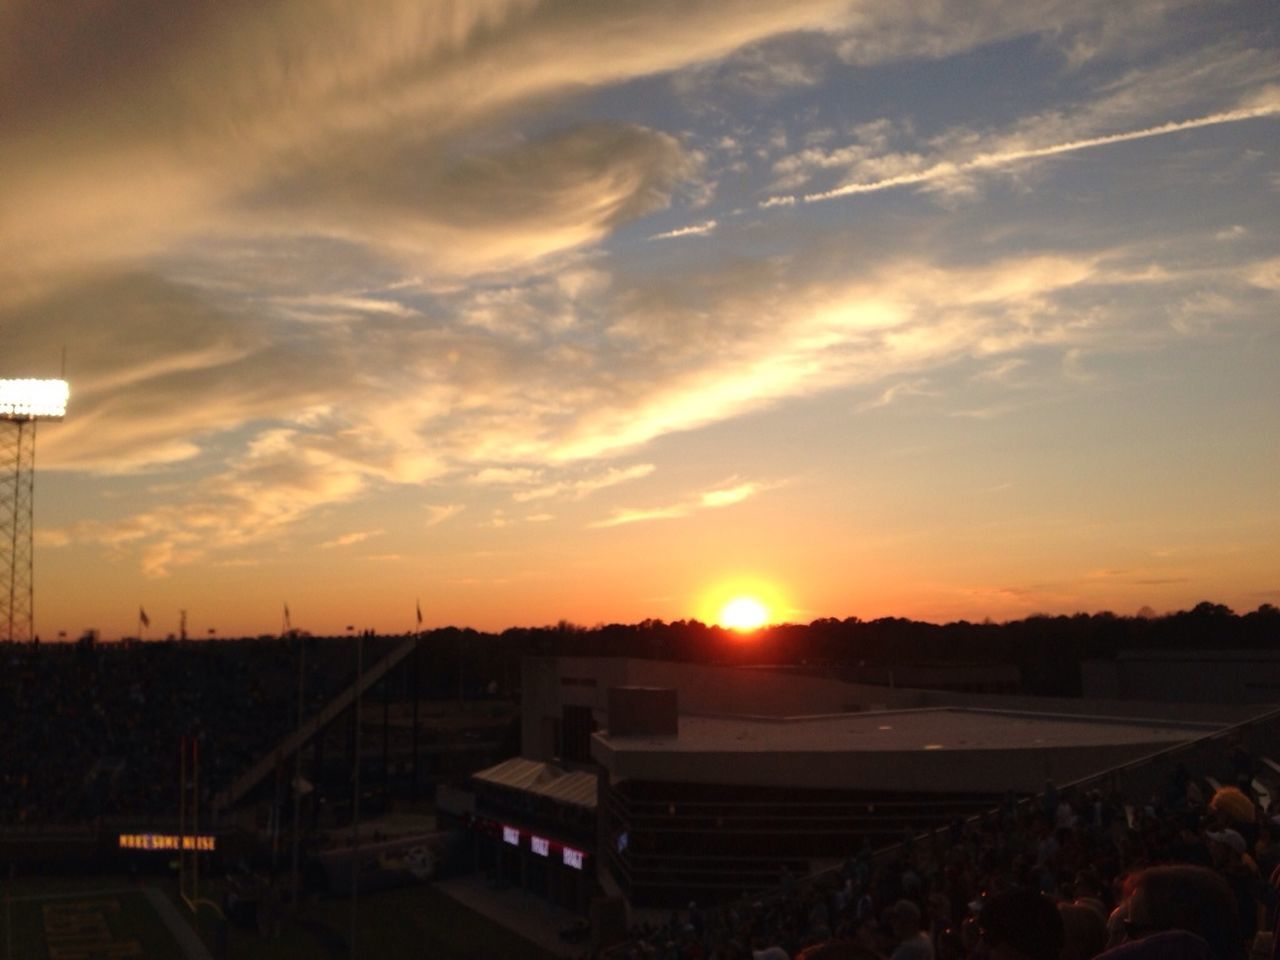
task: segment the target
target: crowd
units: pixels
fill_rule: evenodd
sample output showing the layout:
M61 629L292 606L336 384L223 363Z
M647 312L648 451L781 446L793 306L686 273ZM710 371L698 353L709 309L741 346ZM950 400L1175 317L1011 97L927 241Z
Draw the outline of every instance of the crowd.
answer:
M1137 960L1163 958L1194 960L1280 960L1280 951L1272 952L1280 889L1280 822L1267 797L1253 793L1252 760L1237 746L1231 757L1239 785L1213 788L1178 766L1155 797L1136 799L1097 790L1078 792L1047 785L1042 796L1020 802L1011 797L989 815L907 840L888 856L865 853L847 861L842 869L805 884L793 884L757 898L706 910L693 903L665 921L632 928L629 940L602 953L607 960L967 960L989 956L993 960Z
M5 732L0 758L0 824L88 824L105 817L153 818L177 816L181 737L194 737L200 746L200 793L207 799L247 768L291 728L296 717L297 641L268 640L242 643L232 652L230 641L111 644L7 644L0 647L0 714ZM310 672L311 704L333 695L333 686L319 669Z

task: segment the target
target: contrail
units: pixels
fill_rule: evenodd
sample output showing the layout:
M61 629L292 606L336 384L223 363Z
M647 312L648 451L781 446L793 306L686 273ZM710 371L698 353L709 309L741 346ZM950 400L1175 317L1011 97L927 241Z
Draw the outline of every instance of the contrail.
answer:
M684 227L650 236L649 240L660 240L691 236L700 236L710 234L718 225L716 219L712 219L699 224Z
M865 183L848 184L828 191L804 195L801 199L808 204L857 194L870 193L942 179L966 172L990 169L1029 159L1033 159L1129 141L1160 136L1196 128L1272 116L1280 114L1280 103L1271 103L1259 107L1222 112L1184 121L1171 122L1139 130L1083 139L1042 147L979 155L970 160L961 162L940 162L922 171ZM784 205L796 202L794 197L776 197L762 202L761 207Z

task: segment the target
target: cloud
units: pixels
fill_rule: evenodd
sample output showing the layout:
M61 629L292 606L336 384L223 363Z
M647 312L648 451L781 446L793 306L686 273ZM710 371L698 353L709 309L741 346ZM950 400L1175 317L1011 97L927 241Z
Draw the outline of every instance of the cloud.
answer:
M137 469L165 470L169 493L115 521L66 526L48 535L138 553L150 573L278 538L320 506L355 502L391 485L483 480L523 502L560 497L572 499L653 474L655 464L604 465L658 437L716 423L793 399L851 386L924 381L932 372L965 357L1001 364L1034 347L1069 348L1125 335L1117 289L1181 282L1174 268L1152 274L1144 254L1049 253L954 265L888 252L866 259L843 233L824 238L821 255L690 265L653 286L640 274L613 273L609 283L575 289L539 282L512 287L511 309L529 306L529 334L496 334L467 322L468 304L485 290L433 295L416 320L377 310L347 324L301 324L235 298L222 305L211 292L140 277L87 286L57 308L8 315L24 357L55 356L65 305L91 319L99 310L103 351L85 357L84 379L75 374L69 419L42 432L42 465L83 470L130 463ZM145 364L113 354L112 331L158 339ZM703 505L683 502L607 517L607 525L659 518ZM1112 321L1100 331L1080 304L1104 295ZM428 522L442 522L462 510L456 501L428 507ZM212 352L220 361L206 368L187 358ZM399 289L396 296L420 297L421 287Z
M691 236L705 236L714 231L717 225L717 221L713 219L701 223L672 230L650 236L649 240L657 240L670 239Z
M705 509L717 509L738 504L766 490L771 489L778 484L767 485L756 482L741 482L707 491L678 503L654 508L622 508L614 510L609 517L590 524L590 528L607 528L654 520L677 519Z
M737 70L759 88L798 90L839 54L859 65L924 56L1100 19L1104 4L1032 4L1003 21L993 3L952 38L938 30L947 12L828 0L688 2L673 19L668 2L613 5L489 1L481 5L279 0L255 6L109 1L100 4L12 4L0 28L0 167L0 317L10 374L54 374L65 344L73 394L68 420L41 430L41 469L155 474L151 489L102 511L109 518L40 531L45 543L95 542L114 555L137 554L150 573L279 539L320 508L353 503L400 485L431 486L423 522L434 526L464 509L449 484L489 485L518 502L575 499L652 474L654 463L616 464L650 441L834 389L882 388L887 402L956 360L973 357L998 369L1028 349L1124 338L1132 313L1115 261L1133 265L1123 252L1095 253L1074 237L1006 257L977 230L961 255L916 236L881 237L872 251L857 230L805 224L761 244L731 212L664 236L716 233L713 244L643 244L652 227L618 229L665 207L703 173L698 142L634 122L565 123L566 109L613 85L683 70ZM856 127L856 150L768 124L764 164L790 141L813 151L772 171L800 188L814 171L866 174L864 186L947 163L991 169L1090 145L1115 117L1139 117L1162 92L1150 71L1104 91L1105 106L1070 116L1045 113L976 141L960 128L921 144L901 117ZM736 502L758 491L733 484L678 504L614 515L610 525ZM1273 263L1204 283L1275 288ZM751 130L727 129L714 137L726 154L751 156ZM1222 56L1224 76L1263 75L1255 60ZM1175 262L1146 281L1182 290ZM804 48L827 58L806 73L791 52ZM1138 121L1124 137L1163 135Z
M426 505L425 509L428 515L426 526L433 527L459 514L464 510L464 506L460 504L444 504L440 505Z
M966 4L962 14L948 4L855 5L850 11L848 25L836 48L841 58L850 63L869 66L906 58L939 59L1021 36L1040 36L1069 50L1075 63L1104 53L1117 45L1135 46L1134 33L1145 30L1144 40L1160 33L1166 13L1188 5L1184 2L1150 2L1135 5L1140 12L1127 13L1106 2L1061 3L1056 0L1029 0L1020 4L999 0L976 0Z
M915 185L942 197L974 192L982 175L1023 173L1037 151L1070 152L1083 143L1102 146L1108 137L1143 138L1165 125L1171 112L1200 117L1191 123L1202 123L1206 117L1271 108L1280 102L1280 66L1268 50L1226 40L1178 54L1166 56L1116 75L1111 67L1094 72L1102 75L1090 82L1088 92L1070 104L1053 103L992 130L959 123L922 139L910 115L860 123L849 130L850 143L834 146L811 144L801 151L775 159L773 191L800 189L810 176L833 170L843 171L843 182L825 190L809 187L807 195L817 196L847 187L864 193ZM759 203L763 207L795 203L800 197L782 194ZM987 165L967 168L975 160Z
M281 0L253 8L209 6L192 0L114 2L49 11L45 5L19 5L0 25L0 106L9 136L0 152L8 188L0 257L9 296L29 296L51 271L138 261L193 238L232 229L255 232L285 223L330 235L365 236L385 221L386 241L436 270L480 269L483 258L500 264L597 238L608 226L663 202L665 186L684 163L670 137L604 123L485 150L450 164L455 139L512 117L518 106L705 61L777 33L826 25L842 5L834 0L805 0L773 9L748 1L689 4L675 20L659 0L631 4L624 18L608 5L534 4L524 0L422 6L414 0L322 4ZM513 237L493 228L501 220L514 224Z
M731 487L714 490L703 493L699 499L700 506L710 508L717 508L737 504L753 496L761 490L760 485L755 483L742 483Z
M690 511L689 507L681 505L677 506L644 509L622 508L616 510L606 519L589 524L593 528L605 528L655 520L672 519L687 516Z
M674 75L673 86L682 98L703 109L735 97L745 96L758 101L773 101L791 90L815 85L821 81L829 62L835 63L830 41L818 34L795 32L738 50L725 58L688 67Z
M256 436L245 454L226 470L196 482L185 503L164 503L112 522L77 522L64 530L71 540L115 547L130 546L138 549L144 574L165 577L173 567L203 559L213 552L260 544L271 539L319 506L348 502L367 490L367 471L353 466L340 439L291 429L272 429Z
M800 260L781 264L728 267L718 275L702 274L697 280L698 298L686 303L674 290L619 293L629 307L626 320L613 325L615 341L639 367L634 375L599 384L596 398L544 453L554 462L616 455L664 434L691 429L770 406L785 398L807 396L842 386L878 382L890 376L912 375L966 355L991 355L1071 339L1073 319L1049 309L1054 296L1101 279L1099 265L1092 256L1011 257L982 267L946 269L904 258L868 267L863 275L805 276L811 266ZM1034 304L1040 318L1026 314Z
M1006 382L1014 372L1026 366L1028 361L1024 358L1018 357L1010 357L989 366L973 376L974 381Z
M978 420L992 420L1011 413L1014 408L1009 405L993 405L983 407L951 410L946 413L949 417Z
M329 549L363 542L373 537L381 535L385 531L379 530L361 531L347 533L319 544L320 549Z
M1269 260L1247 264L1241 272L1248 283L1262 289L1280 292L1280 256Z
M454 161L422 155L422 146L414 141L394 150L295 175L272 187L241 228L256 232L278 232L277 223L287 222L296 234L330 236L379 248L405 264L428 268L435 275L460 275L514 269L598 241L616 226L664 207L677 184L693 175L697 165L672 136L634 125L594 122Z
M886 407L895 402L901 397L910 396L932 396L936 394L927 389L928 381L923 379L907 381L891 384L881 391L878 396L857 406L856 411L860 413Z
M1250 107L1217 113L1182 121L1172 121L1142 129L1086 138L1036 147L979 153L967 160L937 162L920 169L866 182L850 183L829 190L806 194L802 198L805 203L814 203L902 187L954 181L970 173L985 172L1027 161L1126 142L1160 136L1198 128L1258 119L1280 115L1280 97Z
M483 485L509 485L527 483L538 480L541 475L541 471L535 469L522 467L517 468L507 467L489 467L473 475L470 479L472 483Z
M654 464L644 463L622 468L611 468L603 473L574 480L564 480L529 490L516 492L513 497L518 503L541 499L566 496L573 500L581 499L599 490L646 477L652 474L656 468Z

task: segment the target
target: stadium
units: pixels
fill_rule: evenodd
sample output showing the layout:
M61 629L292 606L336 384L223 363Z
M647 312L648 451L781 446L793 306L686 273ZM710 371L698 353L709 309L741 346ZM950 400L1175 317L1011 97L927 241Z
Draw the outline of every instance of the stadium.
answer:
M8 645L4 694L19 723L4 765L3 860L18 880L18 912L6 930L54 956L59 930L94 929L100 943L135 942L156 955L212 955L288 955L288 951L380 945L386 956L411 956L426 941L442 956L462 956L485 937L510 937L500 948L529 956L616 952L654 935L688 937L690 903L699 925L724 924L769 904L823 902L899 862L1005 817L1032 834L1052 833L1059 810L1036 813L1053 796L1078 813L1141 832L1145 817L1182 815L1226 786L1245 789L1265 824L1278 783L1276 715L1268 704L1196 704L975 692L971 668L960 691L858 683L822 672L631 658L530 655L515 641L490 647L444 633L428 637L361 638L355 663L352 638L302 638L217 643ZM839 928L838 910L816 925L792 917L787 935L800 939ZM716 935L741 946L759 919L744 934L726 929ZM57 901L70 887L93 896Z

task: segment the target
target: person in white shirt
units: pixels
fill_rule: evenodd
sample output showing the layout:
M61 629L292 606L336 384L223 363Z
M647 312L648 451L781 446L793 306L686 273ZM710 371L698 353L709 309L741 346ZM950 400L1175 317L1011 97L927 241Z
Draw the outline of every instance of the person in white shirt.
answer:
M911 900L901 899L886 910L885 916L895 938L898 942L891 956L891 960L934 960L935 953L932 942L928 934L921 929L922 913L921 908Z

